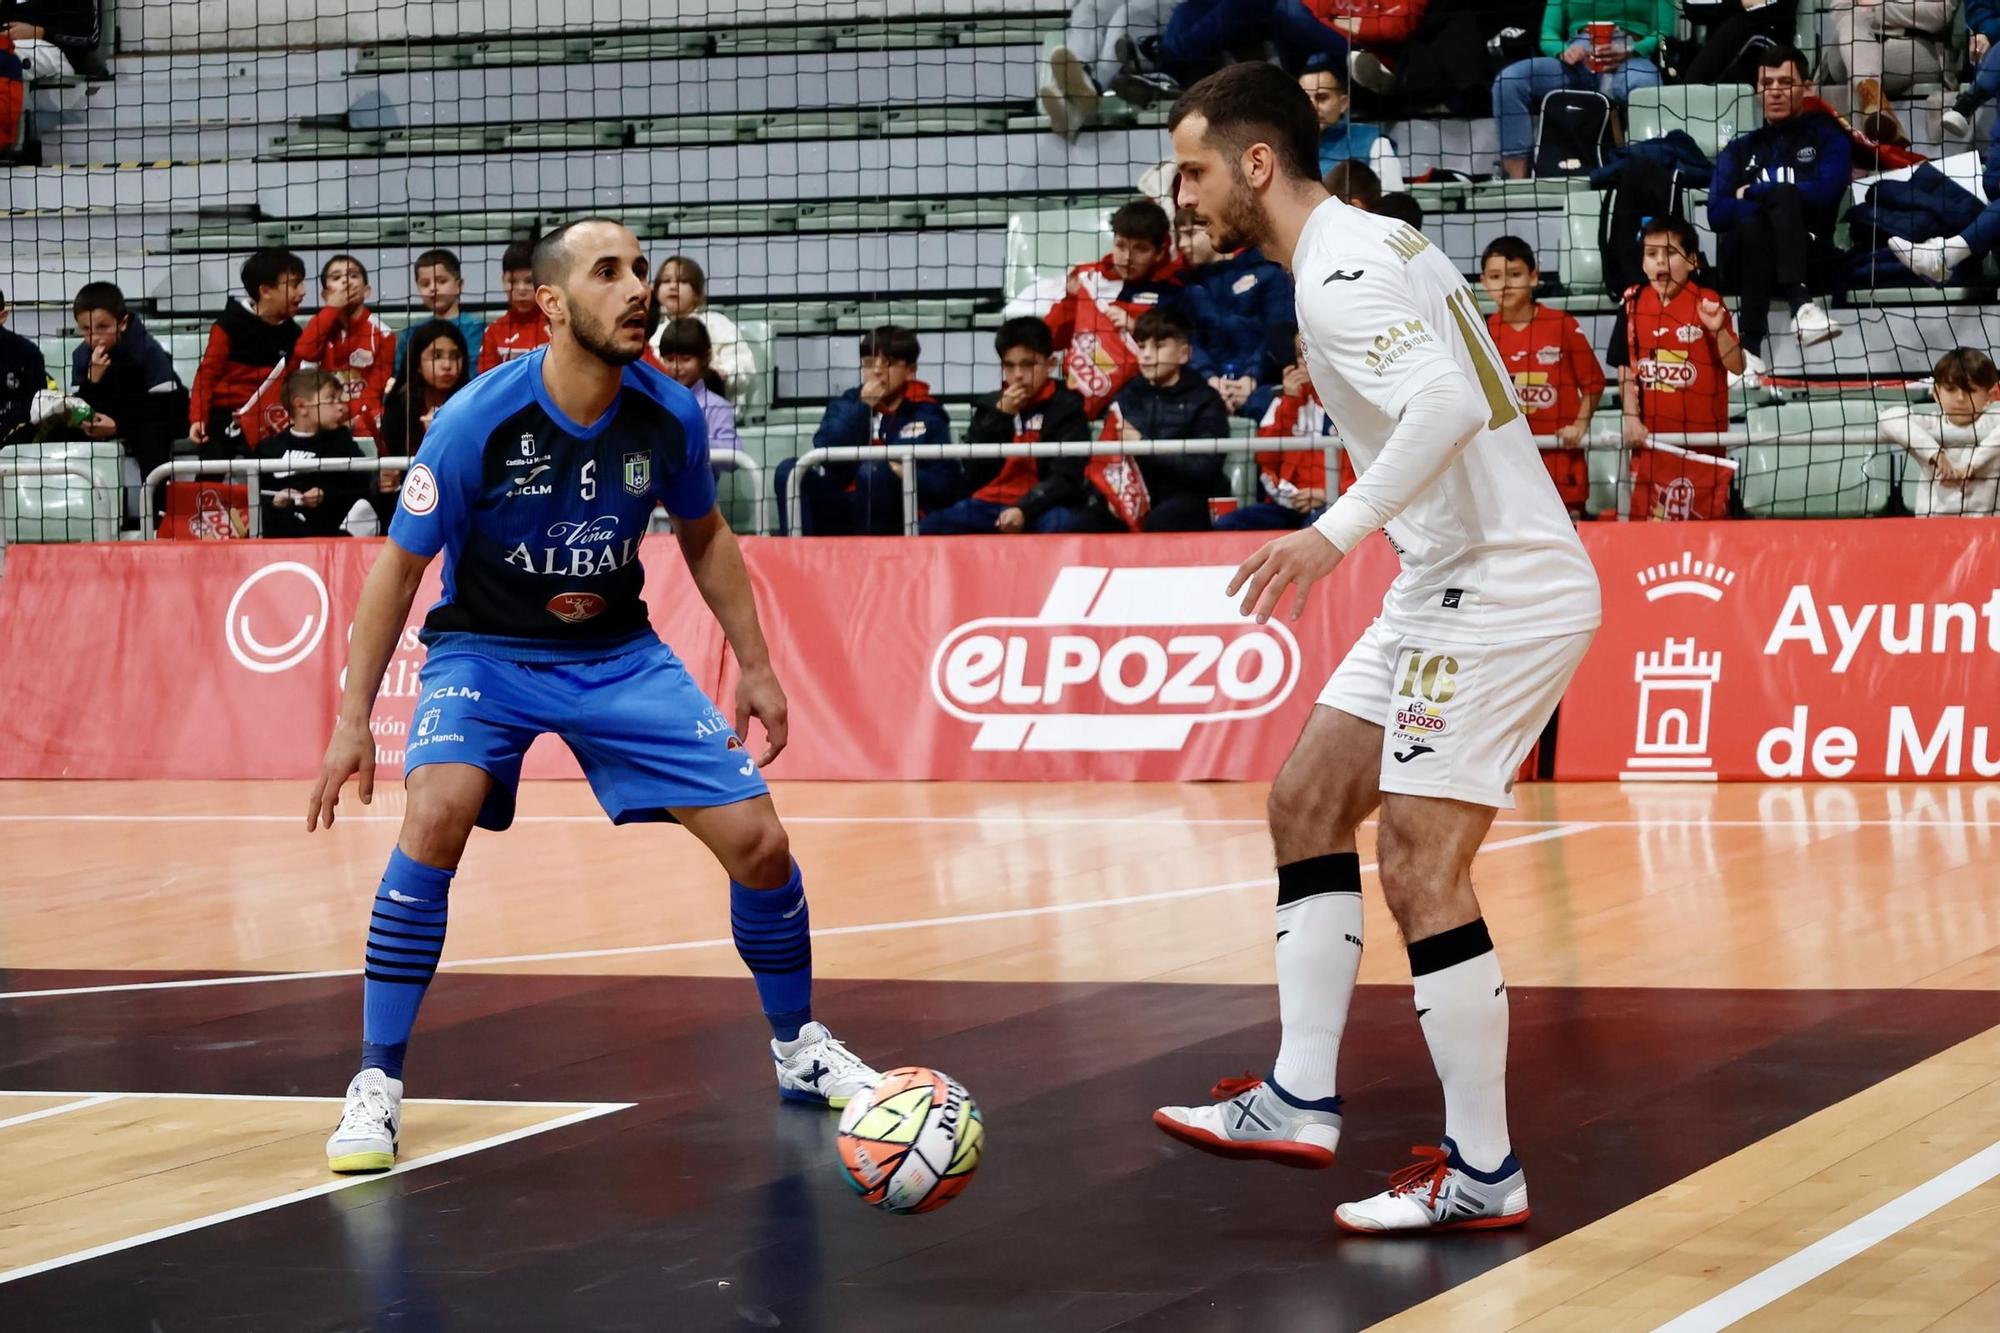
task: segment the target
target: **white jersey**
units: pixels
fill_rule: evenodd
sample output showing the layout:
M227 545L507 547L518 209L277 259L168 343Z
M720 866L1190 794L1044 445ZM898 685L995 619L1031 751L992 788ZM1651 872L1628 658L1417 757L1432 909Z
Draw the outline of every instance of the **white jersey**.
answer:
M1459 371L1485 397L1491 415L1445 470L1385 526L1403 568L1384 600L1383 616L1399 628L1432 632L1462 642L1501 642L1557 636L1595 628L1601 617L1597 578L1544 464L1472 293L1453 264L1410 225L1328 199L1307 220L1293 257L1297 312L1311 378L1360 475L1378 458L1407 406L1428 386Z

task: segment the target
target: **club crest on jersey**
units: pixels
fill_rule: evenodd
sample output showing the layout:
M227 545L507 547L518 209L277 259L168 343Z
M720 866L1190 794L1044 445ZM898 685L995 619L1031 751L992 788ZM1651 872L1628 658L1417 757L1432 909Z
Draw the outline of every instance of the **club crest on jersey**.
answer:
M648 452L626 453L623 458L623 487L626 493L635 496L643 496L649 491L651 483L651 458Z
M525 459L533 456L536 448L536 437L531 433L524 433L520 436L517 446L517 453L519 457Z
M545 606L548 611L564 622L574 624L583 622L600 614L606 609L607 603L605 598L597 594L586 592L569 592L558 594L551 598Z

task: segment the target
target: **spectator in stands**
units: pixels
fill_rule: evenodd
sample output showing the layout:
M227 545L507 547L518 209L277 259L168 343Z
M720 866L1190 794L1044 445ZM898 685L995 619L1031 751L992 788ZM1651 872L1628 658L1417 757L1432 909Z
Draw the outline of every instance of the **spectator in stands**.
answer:
M1259 452L1256 457L1263 500L1217 516L1213 526L1219 530L1278 530L1302 528L1327 506L1326 446L1338 438L1311 382L1294 326L1288 331L1295 348L1293 362L1284 370L1282 395L1274 399L1257 432L1258 439L1290 441L1295 447Z
M1158 39L1139 43L1139 56L1180 83L1190 83L1226 62L1231 51L1256 51L1270 41L1294 75L1309 57L1320 54L1345 69L1358 33L1366 28L1370 40L1403 40L1422 12L1421 0L1180 0Z
M1628 445L1645 444L1651 434L1719 433L1727 430L1729 418L1728 374L1744 372L1745 354L1719 295L1693 281L1701 270L1697 236L1692 224L1675 214L1648 219L1642 230L1644 283L1635 285L1623 298L1607 360L1620 371L1624 439ZM1719 454L1720 448L1696 447Z
M1841 327L1811 298L1808 284L1816 269L1830 268L1835 260L1832 239L1841 200L1849 187L1852 144L1844 127L1829 113L1805 108L1811 90L1803 55L1793 47L1769 47L1757 56L1756 84L1765 124L1732 140L1717 157L1707 204L1710 225L1717 234L1723 280L1740 298L1744 344L1755 355L1763 351L1772 299L1783 299L1790 308L1801 346L1813 346L1838 336Z
M1187 368L1192 358L1193 327L1179 309L1155 309L1141 316L1133 329L1141 372L1118 393L1107 421L1107 430L1127 440L1219 440L1229 436L1229 410L1216 390ZM1226 483L1221 452L1191 454L1154 454L1135 457L1150 498L1143 524L1144 531L1205 531L1211 527L1208 498L1226 493Z
M1424 224L1424 213L1421 205L1412 193L1400 190L1381 194L1374 211L1379 215L1400 220L1421 231Z
M4 293L0 291L0 446L14 442L14 436L28 425L31 404L35 394L48 387L45 361L39 347L33 342L4 327L9 312Z
M1111 215L1112 248L1101 260L1072 268L1065 285L1066 294L1048 312L1047 322L1059 351L1068 347L1077 322L1079 306L1095 301L1115 327L1128 334L1137 318L1147 310L1177 303L1182 297L1180 265L1171 252L1169 216L1152 199L1135 199L1121 206Z
M411 375L398 381L385 400L382 434L377 446L381 456L415 456L438 408L470 381L468 347L458 325L446 320L433 320L410 329L401 341L414 368ZM402 472L382 471L371 499L385 529L400 491Z
M93 56L101 38L97 0L5 0L0 3L0 32L14 40L15 50L27 72L28 82L72 76L86 56Z
M366 268L352 255L335 255L323 265L321 279L323 305L298 338L293 354L300 365L315 365L335 376L348 403L350 429L363 438L375 439L381 435L383 402L396 356L396 335L365 306L371 292Z
M1543 12L1541 55L1506 65L1494 81L1492 99L1498 121L1503 170L1510 178L1523 179L1529 175L1529 156L1534 144L1534 115L1544 98L1560 89L1594 90L1622 106L1635 88L1658 86L1663 80L1651 58L1676 21L1672 0L1549 0Z
M1385 189L1401 189L1403 174L1395 143L1375 126L1354 122L1350 117L1351 102L1346 69L1321 54L1308 59L1299 81L1313 103L1320 128L1319 165L1322 174L1329 171L1338 163L1350 160L1365 162Z
M1696 56L1679 72L1682 83L1710 85L1754 83L1756 50L1767 45L1791 45L1796 29L1796 0L1765 0L1760 4L1746 4L1744 0L1682 0L1681 10L1691 25L1705 28Z
M721 377L712 369L713 349L706 328L696 319L671 320L659 330L657 359L662 370L692 392L703 410L711 452L741 450L742 442L736 426L734 407L724 395Z
M305 266L298 256L287 249L267 248L253 252L240 269L246 296L232 297L215 322L196 374L191 396L189 436L210 455L241 453L240 443L228 442L233 414L245 405L272 374L292 357L302 330L294 317L304 301Z
M1173 0L1074 0L1061 44L1051 50L1047 77L1039 89L1039 99L1054 132L1068 139L1093 120L1103 92L1111 88L1122 72L1118 53L1121 43L1129 48L1160 33L1173 6Z
M1372 169L1360 161L1351 159L1337 163L1326 173L1322 183L1333 196L1352 206L1368 212L1376 212L1382 197L1381 184Z
M1975 78L1960 89L1952 105L1940 118L1942 137L1968 141L1972 136L1972 119L1979 108L2000 95L2000 36L2000 0L1966 0L1964 14L1968 35L1968 56L1976 66Z
M852 448L950 444L951 428L944 409L917 374L922 349L916 334L898 325L882 325L861 336L859 344L860 384L829 403L813 441L813 448ZM904 531L902 465L886 458L880 461L831 463L815 466L799 477L800 529L804 535L894 535ZM963 469L956 460L929 460L916 463L919 507L926 512L945 510L965 496ZM775 478L781 507L795 460L780 461ZM791 517L780 508L780 531L785 530Z
M508 300L508 309L485 328L478 360L477 373L484 373L507 361L526 354L550 341L549 320L537 302L532 270L532 254L534 243L533 239L512 242L505 249L501 258L503 284Z
M93 408L94 415L81 425L81 432L91 440L118 440L144 476L170 457L173 441L179 439L189 420L189 395L168 354L128 307L120 289L110 282L91 282L80 288L73 302L73 316L80 343L73 353L72 390Z
M1866 116L1881 115L1900 134L1901 127L1890 105L1890 98L1908 92L1915 83L1939 83L1958 65L1952 41L1958 0L1832 0L1833 40L1821 43L1823 74L1830 83L1852 83L1851 118L1858 123Z
M312 465L326 459L364 457L348 426L349 401L342 383L331 371L309 367L288 375L283 388L284 405L289 416L288 429L265 449L277 461L293 464L296 470L269 472L262 479L262 535L271 538L296 537L327 537L345 535L345 526L357 506L367 515L367 474L314 471Z
M1983 164L1983 183L1987 205L1959 235L1915 241L1893 236L1887 237L1887 245L1899 260L1914 273L1933 282L1944 283L1959 266L1984 257L2000 245L2000 135L1988 148Z
M965 471L971 496L923 517L919 530L925 535L954 535L1116 531L1120 527L1087 479L1083 457L1014 457L967 460ZM1048 324L1032 316L1006 320L994 338L1004 385L997 394L980 397L967 436L968 443L991 443L1089 440L1090 428L1080 395L1053 379L1055 345Z
M1219 257L1192 209L1183 209L1176 216L1176 239L1180 257L1187 266L1184 277L1184 305L1194 327L1193 371L1220 395L1231 412L1259 420L1276 392L1279 373L1268 350L1271 328L1295 320L1293 288L1288 274L1253 246Z
M1541 277L1534 252L1523 239L1509 235L1491 241L1481 256L1481 284L1498 308L1487 319L1488 329L1536 436L1555 436L1558 448L1543 448L1542 455L1557 489L1574 518L1582 515L1590 492L1586 445L1590 423L1608 380L1577 319L1534 299Z
M1902 404L1882 411L1879 424L1883 437L1902 446L1931 479L1916 508L1919 516L2000 514L2000 407L1995 404L1996 388L2000 388L2000 372L1985 352L1958 347L1935 363L1932 392L1940 412L1918 411Z
M709 332L713 350L713 368L723 378L728 396L738 404L758 369L752 351L731 319L707 306L706 274L699 263L685 256L672 256L661 265L653 284L656 318L661 321L684 318L697 318ZM656 348L659 334L656 328L654 338Z
M482 347L486 321L464 310L462 305L463 287L462 267L455 253L447 249L435 248L419 254L413 266L413 275L420 301L431 312L430 319L450 322L456 326L466 347L476 352ZM397 351L395 378L399 381L405 377L410 340L404 339Z

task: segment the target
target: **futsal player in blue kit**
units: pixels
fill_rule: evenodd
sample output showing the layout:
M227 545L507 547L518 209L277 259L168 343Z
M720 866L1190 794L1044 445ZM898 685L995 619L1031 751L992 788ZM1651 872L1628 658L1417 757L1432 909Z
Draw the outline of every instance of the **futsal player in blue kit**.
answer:
M428 650L405 761L406 815L372 908L365 958L362 1068L348 1087L342 1119L326 1145L331 1170L386 1170L396 1159L405 1046L443 947L452 878L473 827L504 830L512 821L523 756L536 736L552 731L570 747L613 823L676 819L710 850L730 879L732 931L774 1033L770 1049L783 1098L839 1108L878 1076L812 1017L809 918L800 873L759 770L784 747L787 702L772 669L739 546L717 507L702 410L687 389L643 363L650 291L646 264L634 234L616 222L589 218L550 231L532 253L538 303L551 321L548 346L480 377L440 409L405 479L400 500L355 612L343 704L307 814L307 829L333 824L342 785L357 774L362 803L372 800L374 742L367 726L376 693L427 566L443 550L442 597L429 611L421 636ZM668 508L691 576L724 632L741 670L733 729L648 624L638 550L656 501ZM768 749L754 762L742 738L753 715L766 729Z

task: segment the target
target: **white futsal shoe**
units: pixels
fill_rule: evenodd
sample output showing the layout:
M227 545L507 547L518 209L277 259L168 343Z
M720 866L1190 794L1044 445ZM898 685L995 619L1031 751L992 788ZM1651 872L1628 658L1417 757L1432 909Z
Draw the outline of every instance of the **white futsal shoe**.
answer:
M805 1024L788 1054L775 1038L770 1044L782 1099L838 1109L844 1108L853 1096L878 1081L881 1074L849 1051L824 1025L816 1021Z
M1207 1106L1172 1106L1157 1108L1152 1119L1157 1127L1174 1139L1211 1154L1234 1159L1264 1160L1302 1169L1320 1169L1333 1165L1342 1124L1339 1097L1303 1104L1291 1099L1272 1083L1247 1076L1219 1080L1210 1093L1218 1100Z
M1412 1149L1419 1161L1392 1176L1389 1189L1380 1195L1336 1208L1336 1222L1345 1231L1369 1234L1410 1234L1511 1227L1525 1223L1530 1217L1525 1174L1511 1153L1496 1172L1474 1175L1459 1156L1456 1145L1447 1137L1441 1147L1419 1146Z
M370 1068L359 1072L348 1086L341 1121L325 1145L330 1170L341 1173L385 1171L395 1165L400 1129L400 1105L403 1081L388 1077L382 1070Z

